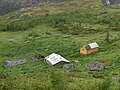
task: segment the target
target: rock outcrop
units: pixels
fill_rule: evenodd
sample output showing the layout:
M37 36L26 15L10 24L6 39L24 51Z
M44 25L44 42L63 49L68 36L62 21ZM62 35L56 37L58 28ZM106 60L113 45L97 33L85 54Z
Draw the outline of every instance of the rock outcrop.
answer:
M88 64L86 67L86 68L92 71L94 71L99 70L97 71L105 69L105 65L104 64L99 62L94 62L96 63Z
M46 2L60 2L65 0L0 0L0 15L3 15L12 11L20 9L20 8L33 6L35 4Z

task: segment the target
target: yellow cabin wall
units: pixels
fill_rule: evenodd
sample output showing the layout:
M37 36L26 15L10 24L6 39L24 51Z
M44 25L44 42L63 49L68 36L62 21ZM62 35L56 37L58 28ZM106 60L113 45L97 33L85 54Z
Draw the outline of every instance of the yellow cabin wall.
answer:
M99 49L100 48L93 48L95 49L87 50L87 54L89 54L97 52Z
M80 49L80 53L83 54L87 54L87 50L83 47L81 48ZM83 52L83 50L84 50L84 51Z
M97 52L99 49L100 48L93 48L95 49L86 50L83 46L81 49L80 47L80 52L81 54L85 54L85 55Z

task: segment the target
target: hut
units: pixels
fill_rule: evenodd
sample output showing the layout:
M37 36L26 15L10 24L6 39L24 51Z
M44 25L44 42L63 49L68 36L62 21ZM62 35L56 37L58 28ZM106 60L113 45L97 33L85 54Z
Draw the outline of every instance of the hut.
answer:
M49 55L50 56L45 57L45 62L50 65L53 66L60 63L61 64L65 64L71 62L67 60L61 56L57 54L53 53Z
M95 42L90 44L84 45L80 48L80 53L83 54L87 55L93 53L97 52L99 49L99 45Z

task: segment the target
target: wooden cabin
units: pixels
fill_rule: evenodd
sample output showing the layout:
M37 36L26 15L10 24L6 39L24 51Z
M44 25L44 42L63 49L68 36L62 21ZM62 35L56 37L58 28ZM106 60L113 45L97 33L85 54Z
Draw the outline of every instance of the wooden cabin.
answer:
M90 44L84 45L80 48L80 53L83 54L87 55L90 54L97 52L99 49L99 45L95 42Z

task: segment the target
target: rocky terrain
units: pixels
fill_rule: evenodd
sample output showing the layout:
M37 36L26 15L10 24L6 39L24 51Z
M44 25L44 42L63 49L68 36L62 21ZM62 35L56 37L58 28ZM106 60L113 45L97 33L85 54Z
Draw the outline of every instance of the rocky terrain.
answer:
M23 6L30 6L39 2L41 3L46 2L54 2L58 1L56 2L60 1L64 1L62 0L1 0L3 1L12 3L17 4L19 4Z
M3 15L12 11L19 9L23 7L33 6L35 4L46 2L60 2L65 0L0 0L0 15Z

